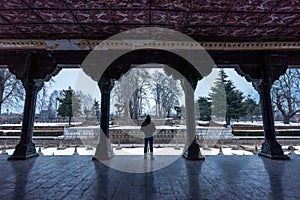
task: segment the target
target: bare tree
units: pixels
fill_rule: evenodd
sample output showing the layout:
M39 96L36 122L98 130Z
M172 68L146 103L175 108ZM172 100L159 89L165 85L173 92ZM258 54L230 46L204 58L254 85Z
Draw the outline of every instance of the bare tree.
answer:
M36 111L40 113L41 111L46 109L50 110L52 109L49 109L50 98L49 97L48 93L49 89L53 86L52 85L55 81L51 79L49 82L47 82L44 84L42 89L38 92L37 97L36 107Z
M90 114L92 113L92 112L94 101L91 95L89 94L85 94L81 91L77 90L79 91L76 91L76 95L80 98L81 102L81 112L85 114L86 119L88 119Z
M24 89L20 80L17 80L15 76L11 73L10 73L8 69L4 68L0 68L0 115L2 110L2 106L5 106L7 109L14 108L16 111L16 107L18 109L22 108L23 105L20 103L24 100L24 96L25 92Z
M37 96L36 109L37 112L39 113L44 109L47 107L48 101L47 97L48 97L46 86L44 85L42 89L39 92Z
M170 115L171 109L175 106L179 106L179 103L178 98L182 96L182 92L181 87L180 87L178 82L171 77L168 76L161 72L156 71L153 75L152 78L152 94L153 94L156 105L155 107L156 111L155 111L157 116L160 117L165 117Z
M271 92L274 109L275 112L279 112L282 116L283 117L283 121L285 124L289 124L291 118L297 114L300 110L300 70L298 69L288 69L284 75L279 78L273 85Z
M112 99L113 97L115 104L113 105L117 108L119 115L119 117L121 117L121 113L124 113L124 117L127 118L129 115L129 101L130 97L133 92L133 89L131 88L131 84L127 83L129 82L129 74L127 74L123 76L121 80L116 82L115 86L112 91Z
M116 84L112 92L112 96L115 102L114 106L118 109L119 113L123 111L126 118L130 115L132 118L136 118L143 113L143 109L147 106L149 96L147 95L146 90L149 85L149 73L144 69L132 69L129 73L125 74L120 81L116 82Z
M156 116L162 117L162 99L161 101L163 90L165 89L163 89L166 84L167 80L165 79L165 75L162 73L157 71L153 74L152 79L152 92L154 96L155 104L155 110Z
M63 96L63 91L59 91L55 90L50 94L49 98L48 103L49 101L48 106L48 110L56 111L58 107L58 98L62 98Z

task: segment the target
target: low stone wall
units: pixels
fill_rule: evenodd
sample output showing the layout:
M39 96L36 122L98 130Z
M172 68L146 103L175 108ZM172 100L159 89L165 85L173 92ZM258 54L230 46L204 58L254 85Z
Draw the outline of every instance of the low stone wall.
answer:
M100 131L99 126L91 126L89 127L72 127L64 129L64 135L56 137L34 136L33 140L36 146L61 147L76 146L94 147L97 145ZM202 146L206 145L211 146L218 144L225 145L261 145L264 141L264 136L254 136L250 137L244 136L236 137L231 134L232 130L230 128L218 127L197 127L197 132L196 136L200 145ZM110 141L114 144L143 144L144 140L144 135L139 126L121 126L123 127L114 126L110 128ZM185 144L186 140L186 127L181 125L182 126L156 126L157 130L155 133L155 144L168 145ZM0 149L4 146L9 147L15 147L21 138L18 136L0 136ZM300 137L277 136L277 140L282 145L300 145Z
M56 147L61 148L68 147L81 146L92 147L96 147L98 141L96 140L73 139L63 140L51 137L47 138L34 138L33 141L37 147L41 146L46 147ZM264 137L251 138L247 137L243 138L242 136L238 138L227 139L207 140L198 140L200 145L203 146L206 144L209 146L222 145L247 145L256 146L254 145L260 146L264 141ZM0 139L0 150L4 147L5 144L6 148L14 148L19 142L20 138L16 137L9 137L11 138L5 137ZM294 145L300 145L300 138L294 138L278 138L277 141L282 145L288 146L292 144ZM144 141L137 143L134 142L130 143L121 143L121 145L126 144L131 144L129 145L138 144L142 145ZM164 144L160 143L155 138L155 145ZM175 143L170 143L166 146L175 146ZM115 141L115 146L117 143Z

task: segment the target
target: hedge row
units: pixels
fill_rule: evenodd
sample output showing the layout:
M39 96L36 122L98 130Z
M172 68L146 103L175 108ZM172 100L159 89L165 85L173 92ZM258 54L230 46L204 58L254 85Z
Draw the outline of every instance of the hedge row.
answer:
M256 131L232 131L232 134L235 136L264 136L264 132L260 130ZM293 130L289 131L289 130L282 131L278 130L280 131L276 131L276 135L279 136L300 136L300 130Z
M49 132L41 131L34 131L33 136L51 136L53 137L63 135L63 131L53 131ZM5 133L0 131L0 136L20 136L20 132L7 132Z

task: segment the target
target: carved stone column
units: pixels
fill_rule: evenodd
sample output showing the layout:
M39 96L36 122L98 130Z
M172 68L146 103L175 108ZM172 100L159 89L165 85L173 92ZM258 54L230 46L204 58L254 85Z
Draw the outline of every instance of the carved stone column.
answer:
M273 110L272 106L271 95L270 94L272 85L274 81L272 80L271 73L266 70L266 68L263 68L262 76L262 80L254 81L253 84L258 92L260 96L263 122L264 130L264 134L265 140L261 148L261 152L259 152L259 155L267 157L273 159L289 159L289 157L284 155L281 145L277 142L274 121Z
M183 153L183 157L190 160L201 160L205 159L201 154L199 145L196 139L195 115L194 100L194 92L196 88L198 81L197 79L192 79L188 81L185 79L181 81L181 84L184 90L185 94L186 115L186 120L187 138L185 147L186 151Z
M100 137L93 160L106 160L110 159L113 155L113 153L111 145L109 138L109 125L110 105L110 97L111 91L114 85L114 83L112 79L108 79L104 78L99 81L98 85L100 89L101 93L101 108L100 129Z
M57 74L59 70L57 70L55 65L52 59L49 60L47 56L45 60L38 56L29 54L27 57L26 62L24 66L14 67L9 67L10 71L15 74L18 79L21 79L26 92L24 108L22 125L20 142L15 148L15 150L12 156L7 159L10 160L24 160L28 158L38 156L38 153L36 152L35 145L32 140L34 123L35 111L37 95L38 91L43 87L44 81L49 80L51 76ZM42 59L45 64L48 66L39 65L41 62Z
M43 81L35 80L30 80L30 82L23 84L25 88L26 93L23 118L21 134L21 138L19 143L16 147L14 152L12 156L8 158L9 160L18 159L24 159L32 157L38 156L37 151L36 153L35 145L32 141L33 131L35 112L35 110L37 95L38 91L42 88L43 84Z
M245 76L246 79L253 84L254 87L258 92L260 96L263 122L265 140L262 145L261 152L258 154L272 159L289 159L289 157L284 155L281 145L277 142L274 121L273 111L272 107L271 94L270 95L272 85L280 76L286 72L287 66L279 66L275 63L273 63L272 55L266 54L261 57L261 60L255 65L242 65L238 68L236 70L240 75Z

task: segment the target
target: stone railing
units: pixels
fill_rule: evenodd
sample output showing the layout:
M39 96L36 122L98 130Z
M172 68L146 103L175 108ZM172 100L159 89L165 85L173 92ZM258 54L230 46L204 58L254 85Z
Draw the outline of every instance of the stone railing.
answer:
M232 139L233 137L232 130L230 126L226 128L224 127L197 127L196 132L197 139Z
M131 144L133 143L137 144L139 143L143 143L144 139L144 133L141 131L139 126L111 126L110 129L110 141L113 143L127 143ZM154 135L156 143L164 144L175 143L185 143L186 139L186 126L157 126ZM89 127L72 127L64 129L64 135L58 138L66 140L71 139L79 139L87 141L90 140L97 140L101 129L97 126L91 126ZM198 140L205 139L232 139L232 132L231 128L215 127L197 127L197 132L196 136Z

